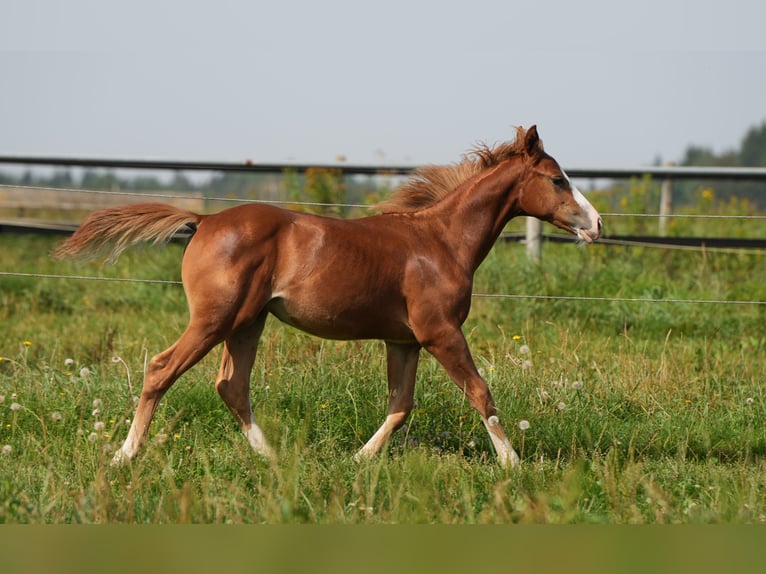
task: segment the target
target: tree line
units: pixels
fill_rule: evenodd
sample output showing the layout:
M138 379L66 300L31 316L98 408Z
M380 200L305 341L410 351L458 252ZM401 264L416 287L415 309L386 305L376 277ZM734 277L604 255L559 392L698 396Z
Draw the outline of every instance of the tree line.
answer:
M182 172L175 172L164 177L156 175L117 173L113 170L64 168L52 170L29 169L20 174L0 173L0 184L25 186L103 190L180 192L185 191L198 191L213 197L276 200L298 200L331 203L369 204L375 202L395 184L395 179L383 177L343 177L339 171L330 169L317 169L301 174L287 170L280 174L229 172L212 174L209 178L193 178ZM766 121L748 130L737 148L718 153L707 147L690 145L677 165L685 166L742 167L766 167ZM755 208L766 209L766 185L762 182L701 182L676 182L674 192L674 205L696 205L701 194L713 192L720 201L744 200ZM611 193L618 193L630 184L618 183L610 188ZM322 210L337 214L343 214L343 210L328 209Z

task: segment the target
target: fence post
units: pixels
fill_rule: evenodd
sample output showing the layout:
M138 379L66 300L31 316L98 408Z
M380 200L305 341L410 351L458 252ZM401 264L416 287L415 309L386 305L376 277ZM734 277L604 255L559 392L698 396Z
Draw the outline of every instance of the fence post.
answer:
M667 232L667 220L672 210L672 180L670 177L666 177L662 183L660 193L659 220L658 218L659 226L658 232L660 236L666 236ZM669 162L665 165L669 167L674 165L672 162Z
M526 251L528 260L536 263L540 263L542 252L542 221L536 218L527 216L526 221Z

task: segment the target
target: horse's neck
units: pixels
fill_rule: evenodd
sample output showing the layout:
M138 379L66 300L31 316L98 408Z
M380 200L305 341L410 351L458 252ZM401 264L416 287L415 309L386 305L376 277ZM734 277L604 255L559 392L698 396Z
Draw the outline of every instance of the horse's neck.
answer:
M462 264L475 270L487 255L509 220L518 214L518 209L515 190L522 174L522 165L508 161L501 163L468 181L433 207L431 216L441 221L446 231L445 241L451 243L455 254Z

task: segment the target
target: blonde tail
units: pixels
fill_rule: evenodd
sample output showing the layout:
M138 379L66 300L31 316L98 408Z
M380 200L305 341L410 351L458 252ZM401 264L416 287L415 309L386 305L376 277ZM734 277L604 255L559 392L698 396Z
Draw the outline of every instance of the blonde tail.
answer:
M92 213L71 237L64 241L54 250L53 255L59 258L103 258L113 263L127 247L139 242L150 241L157 243L167 241L184 226L198 224L204 216L185 210L161 203L141 203L122 207L101 209Z

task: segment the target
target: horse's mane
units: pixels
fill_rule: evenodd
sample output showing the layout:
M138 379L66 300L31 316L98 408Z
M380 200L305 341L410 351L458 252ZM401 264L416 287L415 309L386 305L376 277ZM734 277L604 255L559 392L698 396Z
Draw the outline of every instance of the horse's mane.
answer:
M391 197L376 205L375 209L384 213L416 211L436 203L471 178L509 158L524 154L526 130L517 126L515 141L502 143L490 149L486 144L481 144L465 155L459 163L441 166L437 165L428 165L417 169L414 175L395 192Z

